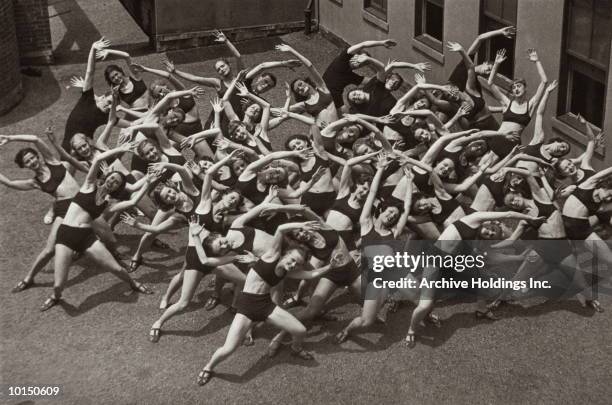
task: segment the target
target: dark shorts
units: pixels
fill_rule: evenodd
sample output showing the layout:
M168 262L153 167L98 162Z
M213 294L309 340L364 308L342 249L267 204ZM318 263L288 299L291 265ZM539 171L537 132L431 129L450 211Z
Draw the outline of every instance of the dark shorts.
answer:
M237 313L242 314L254 322L264 322L274 310L276 306L272 301L270 294L257 294L242 292L237 295L236 304Z
M185 265L185 269L196 270L204 274L209 274L213 271L213 267L209 266L203 265L200 260L195 247L193 246L188 246L185 255L184 263Z
M68 199L60 200L56 200L53 204L53 211L56 218L64 218L66 214L71 203L72 199Z
M65 246L76 252L82 253L89 248L98 240L92 228L82 228L74 227L62 224L58 229L56 240L56 244L60 244Z
M354 260L351 259L348 263L340 267L334 269L320 277L327 279L331 281L335 284L339 286L351 286L353 283L361 274Z
M563 215L563 220L566 232L569 239L574 240L585 240L593 231L589 221L587 218L574 218Z
M331 192L318 193L314 193L308 192L304 193L301 199L301 204L305 205L318 215L321 216L332 207L335 201L336 197L336 192L330 191Z
M569 240L565 238L551 238L549 239L541 238L534 242L534 250L540 257L545 262L550 265L557 265L573 254L572 246Z

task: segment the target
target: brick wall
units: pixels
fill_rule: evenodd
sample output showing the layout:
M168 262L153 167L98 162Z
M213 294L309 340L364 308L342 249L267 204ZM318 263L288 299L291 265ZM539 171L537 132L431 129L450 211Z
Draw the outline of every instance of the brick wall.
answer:
M17 39L15 29L13 6L12 0L0 0L0 102L0 115L4 114L20 101L23 96L19 62L19 54L17 44Z
M14 17L18 40L18 46L22 64L48 64L52 63L52 48L48 9L48 0L12 0L14 7ZM0 0L5 3L8 0Z

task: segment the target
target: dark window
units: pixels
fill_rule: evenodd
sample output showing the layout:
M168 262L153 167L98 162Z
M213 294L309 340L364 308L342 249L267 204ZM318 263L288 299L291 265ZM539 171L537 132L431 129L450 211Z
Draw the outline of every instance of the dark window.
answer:
M603 128L607 79L609 67L610 47L612 36L612 0L570 0L567 2L562 64L558 113L561 119L578 128L583 128L576 124L575 116L579 114L599 128Z
M444 4L444 0L416 0L415 27L415 36L420 40L439 52L443 53Z
M481 16L479 33L483 33L509 26L516 26L517 6L517 0L482 0L481 7ZM503 36L495 36L482 45L478 53L478 62L482 63L486 61L493 62L495 58L497 51L501 49L506 49L506 60L499 66L498 73L509 79L514 78L515 41L514 37L510 38Z
M378 17L386 21L387 19L387 0L364 0L364 9Z

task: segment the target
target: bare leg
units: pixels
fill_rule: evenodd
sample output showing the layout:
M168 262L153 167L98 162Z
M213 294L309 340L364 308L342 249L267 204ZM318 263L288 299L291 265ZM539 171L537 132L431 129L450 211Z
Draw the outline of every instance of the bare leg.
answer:
M183 273L183 281L181 293L181 296L178 302L168 307L159 319L152 325L152 329L161 329L164 323L178 313L186 309L188 305L191 301L200 282L204 274L196 270L190 269L186 269Z
M406 340L411 346L414 342L414 338L416 328L432 310L434 306L435 289L431 288L422 288L418 305L414 310L412 315L407 337ZM436 280L438 277L438 270L435 268L426 268L424 270L423 277L430 281Z
M56 240L57 232L64 218L55 218L48 236L45 247L43 249L38 255L27 274L22 281L26 283L24 284L29 284L33 282L34 278L44 267L53 257L55 253L55 244Z
M278 328L283 330L283 331L292 335L292 349L297 352L302 351L302 343L306 334L306 328L297 318L287 311L277 306L269 316L267 322Z
M240 346L245 335L252 325L253 322L248 318L242 314L236 314L228 332L224 345L215 351L209 362L205 365L204 370L211 371L219 364L226 359Z
M377 314L388 295L388 290L386 289L381 290L375 288L372 284L368 284L368 298L375 294L375 299L365 299L363 305L361 315L354 318L344 330L337 335L337 340L340 342L344 341L351 334L358 330L367 328L371 326L375 323Z
M175 275L171 280L165 293L161 300L160 305L160 309L166 309L169 302L174 294L179 288L183 279L184 269L185 271L184 265L180 272Z

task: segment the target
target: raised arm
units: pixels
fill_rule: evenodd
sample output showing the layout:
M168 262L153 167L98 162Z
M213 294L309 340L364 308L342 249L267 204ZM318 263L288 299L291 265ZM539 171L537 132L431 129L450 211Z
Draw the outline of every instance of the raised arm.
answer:
M256 161L249 164L241 175L241 177L244 175L251 176L249 175L255 174L261 169L270 163L275 160L288 158L293 157L298 157L306 159L312 155L312 150L303 150L301 151L281 151L273 152L261 158Z
M17 190L23 191L27 191L39 189L39 187L36 182L33 178L20 180L12 180L0 173L0 183L10 188Z
M170 60L165 60L161 63L163 63L166 70L156 69L145 66L141 64L133 63L131 65L132 71L145 72L150 73L155 75L166 79L170 81L175 88L179 90L184 90L185 86L173 73L175 69L174 65Z
M347 53L352 54L360 53L363 49L375 47L383 46L387 48L391 48L397 45L396 41L392 39L388 39L384 40L374 40L364 41L354 45L348 48Z
M403 211L394 229L394 238L398 239L405 227L409 217L410 213L410 209L412 204L413 186L413 175L411 169L408 167L404 167L403 169L405 177L407 184L406 191L404 197Z
M467 215L460 220L467 225L473 228L478 227L483 223L489 221L502 220L506 219L527 220L527 221L536 219L538 218L529 215L517 212L512 211L498 212L484 211L486 212L477 212Z
M110 45L110 42L103 37L101 39L93 43L91 47L89 52L86 70L85 77L82 83L82 91L85 92L93 88L93 83L95 70L96 58L96 52L102 50Z
M477 36L477 37L469 48L467 52L468 55L472 55L477 52L481 44L485 41L496 36L502 35L508 38L512 38L516 33L516 28L512 26L508 26L500 29L487 32L481 34Z
M215 42L224 43L228 48L232 54L236 58L237 66L239 71L244 69L244 63L241 56L240 52L238 50L221 31L218 30L212 34L215 36Z
M361 231L362 235L371 229L372 223L372 210L378 189L382 180L382 175L386 166L389 162L385 159L387 158L379 157L377 164L377 171L372 181L368 195L363 205L362 211L360 217L360 221Z
M170 92L159 101L152 109L149 114L151 116L159 116L166 112L171 106L172 100L185 96L191 96L195 98L199 98L205 94L203 89L197 86L192 88L184 90L179 90Z
M150 170L154 173L160 174L164 169L169 170L175 172L180 176L183 188L183 190L187 192L192 195L199 194L199 191L194 184L193 181L192 175L189 169L184 166L166 162L157 162L149 165Z
M496 57L491 70L488 80L488 84L493 95L498 102L504 106L509 105L510 101L494 82L500 64L506 60L506 49L502 49L497 51Z
M131 57L129 53L117 50L109 49L101 49L96 52L96 56L98 59L105 60L109 56L116 56L124 61L130 73L131 77L137 80L141 79L140 71L137 69L133 69L132 64Z
M262 62L264 63L259 64L247 72L246 79L251 79L255 77L259 74L267 70L280 67L291 68L299 67L302 63L299 60L293 59L290 60Z
M534 96L530 99L529 104L529 112L531 116L535 110L538 106L544 94L546 87L548 83L548 79L541 62L539 58L535 49L528 49L528 56L530 61L535 63L538 73L540 77L540 83L538 87Z
M457 52L461 55L464 64L467 70L467 77L466 88L473 92L477 92L477 79L476 75L474 62L468 54L460 43L448 41L447 47L450 51Z
M83 183L83 187L90 188L94 186L96 182L98 177L98 173L100 169L102 162L109 158L131 151L135 149L135 145L131 143L124 143L116 148L109 150L99 154L94 158L87 174Z
M294 55L297 59L301 61L302 63L308 70L317 87L324 89L327 89L322 77L318 71L314 66L311 61L302 55L290 46L286 44L281 44L276 46L276 50L283 52L288 52Z
M548 99L550 95L556 88L558 83L555 79L551 84L546 87L546 90L539 103L537 110L533 137L529 144L531 145L540 143L544 141L545 135L543 124L544 120L544 115L546 108Z

